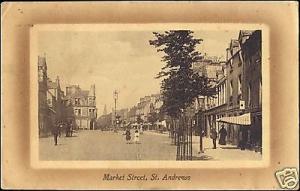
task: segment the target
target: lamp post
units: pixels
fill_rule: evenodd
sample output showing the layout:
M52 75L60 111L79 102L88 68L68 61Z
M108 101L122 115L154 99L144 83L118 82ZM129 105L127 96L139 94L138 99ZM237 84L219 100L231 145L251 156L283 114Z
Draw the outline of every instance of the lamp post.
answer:
M204 153L203 148L203 139L202 135L203 127L203 120L202 111L203 107L201 106L200 105L200 101L198 96L197 100L198 106L196 116L196 122L198 129L199 127L200 135L200 144L199 153Z
M114 123L114 131L117 132L117 128L116 130L117 126L117 120L116 122L117 117L116 110L116 105L118 97L118 93L116 89L113 93L114 103L115 103L114 116L115 116L114 119L115 120Z

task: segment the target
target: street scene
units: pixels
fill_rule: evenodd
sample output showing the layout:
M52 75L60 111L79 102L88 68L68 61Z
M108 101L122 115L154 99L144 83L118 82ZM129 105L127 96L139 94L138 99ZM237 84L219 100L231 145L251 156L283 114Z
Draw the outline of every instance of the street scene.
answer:
M190 30L144 31L82 31L70 30L64 31L44 30L39 32L37 61L38 71L38 110L39 160L45 161L100 160L194 160L211 161L262 160L263 135L262 118L262 30L236 30L196 31Z

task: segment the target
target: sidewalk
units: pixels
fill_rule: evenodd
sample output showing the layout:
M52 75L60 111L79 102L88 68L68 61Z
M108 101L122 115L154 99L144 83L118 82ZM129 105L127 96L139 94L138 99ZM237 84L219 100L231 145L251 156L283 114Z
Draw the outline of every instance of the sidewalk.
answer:
M212 139L205 137L203 137L203 147L204 153L199 154L200 148L200 137L198 136L193 136L193 156L201 158L203 160L223 160L221 161L230 160L260 160L262 159L262 155L258 152L247 150L241 150L235 145L229 145L231 144L223 145L218 145L218 140L217 143L217 148L213 150L213 146Z

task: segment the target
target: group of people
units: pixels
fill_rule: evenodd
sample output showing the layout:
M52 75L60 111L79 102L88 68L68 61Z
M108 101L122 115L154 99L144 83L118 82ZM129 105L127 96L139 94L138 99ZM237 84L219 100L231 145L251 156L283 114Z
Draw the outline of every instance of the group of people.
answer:
M63 129L65 129L66 135L66 137L72 137L73 131L73 125L72 121L71 121L67 123L63 123L62 121L59 121L56 123L57 124L53 126L52 133L54 137L54 145L56 146L58 143L58 137L61 137L61 133Z
M227 132L223 124L219 132L217 132L215 128L212 128L210 134L210 136L213 141L213 149L216 149L216 141L219 134L219 145L226 145L226 140ZM238 133L239 136L238 141L239 139L238 146L241 150L245 150L247 146L248 138L248 129L246 128L241 128Z
M216 149L216 141L218 137L218 133L220 135L219 138L219 145L226 145L226 140L227 132L225 128L224 129L224 125L223 124L219 132L217 132L215 128L212 128L211 133L210 131L210 136L213 141L213 149Z
M132 140L131 135L130 128L127 128L125 132L125 136L126 144L132 143L131 142L131 138ZM139 140L140 136L140 133L138 129L137 128L134 132L134 135L133 142L137 144L140 143L140 138Z

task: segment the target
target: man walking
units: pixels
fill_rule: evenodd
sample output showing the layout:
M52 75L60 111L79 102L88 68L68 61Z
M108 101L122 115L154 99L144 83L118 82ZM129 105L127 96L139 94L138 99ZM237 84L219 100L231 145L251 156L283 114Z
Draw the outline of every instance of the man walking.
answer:
M74 122L70 121L70 127L69 132L70 130L70 135L72 138L73 130L73 123Z
M217 132L215 128L212 128L211 131L210 136L213 141L213 149L216 149L216 142L217 136Z
M52 131L54 138L54 145L56 146L58 141L59 129L61 124L60 124L58 121L56 125L54 125L54 126L52 130Z
M67 121L65 126L66 132L66 137L69 137L70 135L70 123L68 122Z

